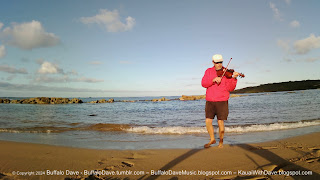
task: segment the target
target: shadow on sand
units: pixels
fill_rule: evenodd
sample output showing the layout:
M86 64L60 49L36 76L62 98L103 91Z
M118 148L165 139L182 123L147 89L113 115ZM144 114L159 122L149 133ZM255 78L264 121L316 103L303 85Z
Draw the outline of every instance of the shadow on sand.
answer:
M191 150L185 153L171 161L167 164L160 168L159 170L163 171L167 171L169 170L176 165L182 162L182 161L195 154L204 149L191 149ZM156 179L162 175L155 175L147 177L145 175L138 179L143 179L146 177L146 179L147 180L152 180ZM178 179L178 177L171 177L173 178L169 178L173 180L174 179Z
M257 167L257 171L258 170L277 171L281 169L285 171L292 171L290 172L297 171L312 171L289 161L268 150L264 149L260 149L254 146L247 144L238 144L234 145L230 145L232 148L232 146L236 146L242 148L247 151L254 153L271 162L268 164L261 165L248 155L246 154L247 158L251 160ZM289 176L293 179L298 180L304 179L303 180L308 179L312 180L316 179L320 179L320 175L316 172L312 172L312 175L301 175ZM249 179L254 177L252 176L238 176L235 178L236 180L241 179ZM266 179L274 179L269 175L265 175ZM271 169L264 169L264 167L269 165L269 167L274 167ZM280 177L276 179L278 179L282 176L276 175L276 176Z
M308 169L298 165L283 158L267 149L262 149L258 147L247 144L234 144L229 147L239 147L245 150L245 152L248 152L244 154L248 159L254 163L257 168L254 170L262 170L262 171L266 170L269 172L273 171L276 172L280 169L286 171L311 171ZM169 162L159 169L159 170L163 171L167 171L172 169L173 167L182 162L189 157L205 149L200 149L192 149ZM271 179L287 179L288 177L277 175L241 175L238 174L233 177L228 177L228 179L236 180L251 179L262 180ZM311 180L320 179L320 175L317 173L312 171L312 174L313 175L308 175L304 176L302 175L290 176L289 180L290 179L299 180ZM254 158L250 157L249 152L255 154L269 161L269 164L259 164L259 162L255 161ZM144 175L138 179L154 180L160 178L162 175ZM122 178L107 177L102 179L112 180L119 179L131 179L130 177ZM174 180L175 179L180 179L176 176L174 177L166 176L161 177L163 178ZM85 179L100 179L102 178L90 177L90 176ZM209 179L224 179L224 177L217 178L213 177ZM191 177L191 178L202 179L199 177ZM303 155L304 152L297 152ZM320 163L318 161L314 163Z
M230 145L230 147L239 147L243 149L247 152L255 153L257 155L269 161L271 164L260 164L247 154L245 156L253 162L257 166L256 170L260 170L275 171L275 172L281 169L285 171L312 171L289 161L268 150L264 149L260 149L254 146L247 144L236 144L234 145ZM159 169L159 170L163 171L167 171L169 170L189 157L205 149L191 149L191 150L174 159ZM263 179L274 179L275 176L277 179L281 178L285 178L282 174L282 176L276 175L278 176L265 175L257 176L259 175L253 176L238 175L231 179L237 180L244 179L256 179L254 178ZM320 179L320 175L316 172L312 172L312 175L305 176L301 175L289 176L295 180L316 179ZM162 175L155 175L151 176L144 175L138 179L142 179L153 180L158 178ZM167 177L170 179L179 179L179 177ZM264 169L268 166L273 168L271 169ZM224 179L222 177L217 179Z

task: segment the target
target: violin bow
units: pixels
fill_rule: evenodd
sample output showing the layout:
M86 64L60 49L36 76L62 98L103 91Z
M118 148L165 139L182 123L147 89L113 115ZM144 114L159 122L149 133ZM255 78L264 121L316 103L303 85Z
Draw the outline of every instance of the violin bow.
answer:
M222 79L225 74L230 63L232 59L231 57L226 68L225 69L225 70L222 76L221 77Z

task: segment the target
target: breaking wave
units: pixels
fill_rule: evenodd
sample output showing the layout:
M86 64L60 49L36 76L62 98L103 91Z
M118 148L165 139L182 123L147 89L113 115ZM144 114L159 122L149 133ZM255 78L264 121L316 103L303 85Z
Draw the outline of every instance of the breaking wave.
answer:
M0 128L0 132L19 133L60 133L68 131L88 131L111 132L138 133L141 134L174 134L178 135L191 134L198 134L207 133L206 126L196 127L175 126L163 127L137 126L126 124L109 124L101 123L88 125L84 125L80 123L74 123L67 127L58 127L52 126L15 128ZM293 122L287 122L264 124L236 125L232 126L225 126L225 133L241 133L254 132L273 131L291 129L312 126L320 125L320 120L303 120L305 121Z
M83 125L80 123L72 123L68 125L73 127L60 127L52 126L32 127L27 127L7 128L0 128L0 132L20 133L60 133L68 131L123 131L131 127L130 125L126 124L107 124L101 123L90 125Z
M320 120L313 120L309 121L289 122L278 123L264 124L239 125L235 126L226 126L225 128L225 132L228 133L238 133L255 132L272 131L290 129L305 127L312 126L320 125ZM207 133L206 127L184 127L180 126L170 127L155 127L141 126L139 127L132 127L126 130L126 131L135 133L152 134L177 134L181 135L186 134Z

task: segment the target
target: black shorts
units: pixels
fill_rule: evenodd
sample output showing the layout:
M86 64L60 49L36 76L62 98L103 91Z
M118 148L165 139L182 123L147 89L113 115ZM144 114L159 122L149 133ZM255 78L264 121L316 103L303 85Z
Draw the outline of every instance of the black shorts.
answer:
M206 101L205 111L206 117L207 118L214 119L214 118L217 114L217 119L220 120L227 120L228 114L229 114L228 105L228 101L222 101L216 102Z

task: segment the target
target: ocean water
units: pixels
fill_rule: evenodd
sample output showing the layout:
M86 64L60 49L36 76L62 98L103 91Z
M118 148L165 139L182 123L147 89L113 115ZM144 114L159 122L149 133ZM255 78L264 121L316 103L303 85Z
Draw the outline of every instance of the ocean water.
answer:
M120 102L101 104L91 104L87 103L79 104L44 105L26 104L0 104L0 140L35 143L97 149L131 149L186 148L201 148L210 140L206 130L204 110L205 106L205 100L187 101L174 100L161 102L138 101L162 97L134 97L118 98L114 97L115 101L128 100L136 100L136 102ZM245 94L240 97L229 98L229 116L226 122L224 144L252 143L267 141L320 131L320 89L299 91ZM108 99L113 97L101 97L97 98L79 98L86 102L101 99ZM218 130L216 120L214 120L215 134ZM175 99L180 97L173 96L165 98ZM12 97L9 99L24 99L17 97ZM218 138L218 134L214 135Z

